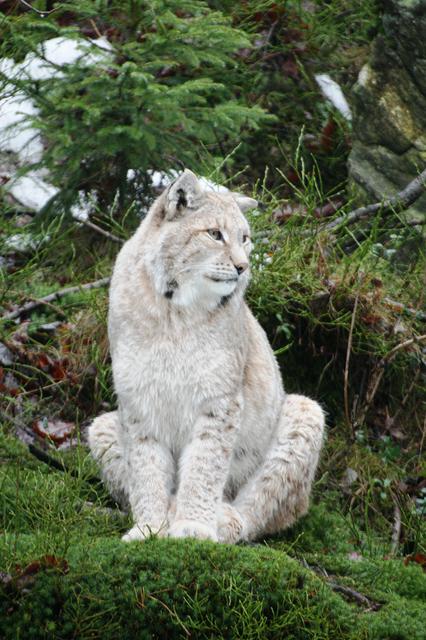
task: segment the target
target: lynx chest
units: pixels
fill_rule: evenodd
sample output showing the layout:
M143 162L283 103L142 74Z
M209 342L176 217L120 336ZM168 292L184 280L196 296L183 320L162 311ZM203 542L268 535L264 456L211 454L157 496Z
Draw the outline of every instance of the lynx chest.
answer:
M196 419L208 409L210 400L232 392L232 388L239 376L239 360L226 343L209 331L201 331L168 336L160 333L147 336L142 333L120 338L113 352L113 370L115 386L120 406L128 416L129 421L145 435L151 435L173 449L181 449L189 439Z

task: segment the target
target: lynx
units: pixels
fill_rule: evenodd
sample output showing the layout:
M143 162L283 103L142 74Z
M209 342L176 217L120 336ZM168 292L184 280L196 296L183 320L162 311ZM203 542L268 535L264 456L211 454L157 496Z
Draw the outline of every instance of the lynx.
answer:
M252 246L249 226L243 212L257 204L255 200L234 194L203 191L195 174L186 169L156 201L132 238L122 247L116 262L110 287L109 332L114 382L119 409L96 418L89 429L89 444L93 455L101 467L103 477L116 499L130 507L135 525L122 537L124 541L142 540L151 535L205 539L230 543L284 530L306 511L323 438L324 416L319 404L304 396L285 394L275 357L264 332L243 299L249 280L249 257Z

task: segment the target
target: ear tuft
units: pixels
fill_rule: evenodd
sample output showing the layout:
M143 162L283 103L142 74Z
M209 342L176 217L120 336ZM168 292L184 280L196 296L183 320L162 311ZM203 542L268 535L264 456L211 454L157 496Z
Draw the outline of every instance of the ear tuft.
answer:
M184 192L183 189L180 189L176 192L178 193L177 208L187 207L188 205L188 203Z
M237 193L232 193L233 196L236 202L240 209L243 213L258 206L258 201L254 199Z
M171 220L182 215L185 209L196 209L201 198L202 194L201 187L197 178L193 172L186 168L185 170L175 181L169 188L166 198L165 216L166 220Z

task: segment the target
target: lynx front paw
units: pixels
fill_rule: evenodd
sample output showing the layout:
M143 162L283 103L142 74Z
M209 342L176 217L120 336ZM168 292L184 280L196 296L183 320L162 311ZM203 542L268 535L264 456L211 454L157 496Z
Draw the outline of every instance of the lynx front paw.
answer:
M244 521L241 515L235 507L227 503L223 503L221 504L218 516L218 538L220 542L233 544L244 538Z
M152 536L165 537L167 534L167 529L166 525L151 525L147 523L136 523L127 533L122 536L121 540L125 542L131 542L135 540L142 541Z
M178 538L184 538L188 537L203 540L219 541L216 532L212 527L194 520L176 520L171 526L169 530L169 537Z

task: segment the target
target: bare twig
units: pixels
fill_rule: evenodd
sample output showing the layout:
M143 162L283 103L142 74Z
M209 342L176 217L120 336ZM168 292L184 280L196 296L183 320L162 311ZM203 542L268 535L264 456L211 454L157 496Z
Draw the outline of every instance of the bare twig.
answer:
M103 37L98 28L94 20L92 19L89 20L95 32L99 39Z
M77 479L81 477L77 471L69 467L61 460L55 458L32 443L28 444L28 451L37 459L53 469L69 475L72 477ZM113 498L108 497L106 500L108 506L100 507L93 505L96 509L111 512L115 512L119 515L125 515L119 508L116 502ZM93 487L98 488L102 486L102 479L96 476L86 476L83 481ZM84 502L84 506L88 506L93 503ZM21 428L25 428L27 433L28 433L27 427L21 424Z
M279 20L275 20L272 24L268 32L262 45L262 49L266 50L269 45L274 34L276 28L279 23Z
M398 504L394 500L394 521L392 533L391 546L391 554L395 555L398 549L401 533L401 512Z
M350 226L363 219L369 218L379 211L384 215L401 212L409 208L426 190L426 169L421 173L401 191L394 196L377 203L358 208L337 218L321 227L319 231L332 231L341 226Z
M346 356L345 368L344 373L344 402L345 416L348 428L351 430L353 437L353 425L350 414L349 405L349 391L348 387L349 379L349 367L355 321L359 298L359 290L356 295L352 315L347 347Z
M50 294L42 298L30 301L22 305L13 311L7 313L2 316L1 320L12 320L19 317L21 315L29 312L43 304L50 303L67 295L83 291L99 288L108 285L110 281L110 277L106 277L93 282L71 287L64 288Z
M300 562L304 567L324 579L325 581L332 590L343 595L348 598L354 601L359 605L367 607L368 610L376 611L382 606L382 602L376 602L353 588L336 583L328 574L326 570L322 567L313 565L309 565L305 559L300 560Z
M423 335L410 338L392 348L378 363L375 367L372 373L366 394L366 398L363 406L357 418L356 423L359 425L363 423L376 394L385 371L385 365L391 361L399 351L408 347L415 343L426 341L426 334Z
M70 472L63 461L55 459L44 451L33 444L29 444L28 447L29 452L40 461L49 466L57 470L65 473ZM73 471L71 471L71 475L75 475Z
M21 4L22 4L36 13L42 17L52 14L52 13L57 11L60 7L54 7L53 9L49 10L40 10L33 6L28 2L25 0L19 0Z
M385 364L390 361L399 350L404 349L409 346L415 343L422 342L426 339L426 334L419 336L415 336L409 339L408 339L392 348L390 352L384 356L378 366L384 367Z
M48 301L40 299L40 303L52 309L56 314L62 316L60 317L65 318L66 316L66 314L56 305L55 305Z
M414 376L404 397L400 403L398 408L392 417L395 422L397 418L402 411L404 409L413 390L417 384L420 376L421 371L421 367L419 366Z
M77 220L85 226L93 230L109 239L117 243L122 244L124 243L124 240L105 230L89 220Z

